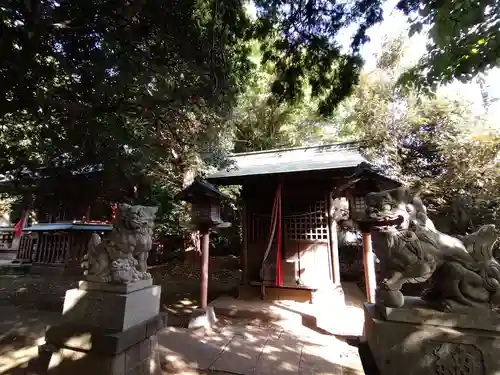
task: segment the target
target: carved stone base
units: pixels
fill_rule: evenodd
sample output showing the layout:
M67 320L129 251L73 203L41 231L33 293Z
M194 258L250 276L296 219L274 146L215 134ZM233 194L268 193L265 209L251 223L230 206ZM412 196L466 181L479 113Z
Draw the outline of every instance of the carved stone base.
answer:
M141 284L127 286L133 291L126 293L118 293L109 290L114 287L106 284L84 283L80 285L91 290L72 289L67 291L64 304L63 322L48 329L45 338L45 344L39 347L39 370L37 374L45 374L64 375L68 374L83 375L148 375L157 374L160 369L156 347L156 332L166 326L166 315L159 313L161 286Z
M96 327L97 327L109 332L123 331L131 327L158 315L160 306L161 287L156 285L147 287L127 293L119 293L107 291L103 285L104 290L91 290L71 289L66 292L63 311L63 317L64 321Z
M463 312L444 312L433 309L432 305L418 297L404 297L404 307L400 308L396 308L377 306L383 318L389 321L430 325L451 327L455 328L476 329L500 332L500 314L488 309L481 309L469 307L464 309Z
M472 329L472 320L467 322L468 327L464 328L460 322L453 322L457 317L450 314L438 312L428 311L422 315L421 311L413 314L412 310L405 309L394 309L384 312L388 319L396 318L400 321L387 320L374 304L365 304L365 333L367 341L381 375L425 375L432 374L445 375L460 374L481 375L494 374L500 371L500 334L492 324L488 331L483 323L478 328ZM402 313L408 314L408 319L403 323ZM403 312L399 311L395 314L395 310L408 310Z

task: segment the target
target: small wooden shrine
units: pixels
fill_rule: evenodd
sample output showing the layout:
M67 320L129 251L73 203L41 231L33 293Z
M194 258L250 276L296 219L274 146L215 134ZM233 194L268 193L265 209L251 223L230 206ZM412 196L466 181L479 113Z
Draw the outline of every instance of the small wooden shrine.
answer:
M364 197L368 192L384 190L401 185L396 181L375 171L362 154L360 147L355 143L235 154L231 156L232 166L208 176L207 180L216 185L242 185L243 211L242 215L243 247L241 255L243 267L242 286L240 290L240 298L257 297L272 299L293 299L299 301L313 301L317 295L341 290L340 281L337 227L355 219L364 213Z
M28 263L33 265L32 270L37 271L42 271L46 270L62 272L73 274L77 274L82 273L81 264L87 251L87 247L92 233L97 232L102 236L104 233L112 230L112 224L64 223L48 223L46 224L40 224L25 228L23 233L14 263Z

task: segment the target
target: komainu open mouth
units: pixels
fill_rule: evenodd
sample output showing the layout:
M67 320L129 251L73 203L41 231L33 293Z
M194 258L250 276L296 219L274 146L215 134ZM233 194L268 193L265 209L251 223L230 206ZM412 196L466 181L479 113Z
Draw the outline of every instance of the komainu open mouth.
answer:
M399 215L390 217L388 216L383 216L377 215L377 217L371 216L363 220L366 224L369 224L374 231L378 231L383 232L392 230L397 229L402 229L401 224L403 224L404 220L403 216Z

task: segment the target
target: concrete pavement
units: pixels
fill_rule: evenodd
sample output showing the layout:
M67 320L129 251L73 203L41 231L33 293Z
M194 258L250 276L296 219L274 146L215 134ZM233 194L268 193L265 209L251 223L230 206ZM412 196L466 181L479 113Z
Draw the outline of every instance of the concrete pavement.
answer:
M158 350L163 374L206 374L208 370L245 375L294 375L349 375L364 374L356 347L351 346L344 340L317 332L304 326L294 324L287 327L276 324L237 319L221 319L211 332L189 330L185 328L168 327L158 333ZM37 355L37 345L43 342L44 329L47 325L56 323L60 318L59 314L19 308L2 306L0 310L1 321L0 328L0 374L11 374L10 369L19 368Z
M203 371L210 370L245 375L343 375L364 374L356 347L350 346L346 341L331 335L325 335L303 326L298 326L285 328L271 323L249 324L237 320L217 326L211 332L193 331L170 327L160 332L158 339L161 367L165 374L198 374L199 369Z

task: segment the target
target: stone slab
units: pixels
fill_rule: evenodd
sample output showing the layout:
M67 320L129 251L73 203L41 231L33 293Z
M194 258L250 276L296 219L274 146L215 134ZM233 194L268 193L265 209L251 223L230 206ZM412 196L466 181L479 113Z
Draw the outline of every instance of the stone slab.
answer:
M263 375L272 373L274 375L292 375L299 374L299 369L301 362L303 347L303 343L292 337L279 333L270 332L270 336L261 351L259 359L252 374L257 375ZM302 363L304 368L308 363Z
M389 321L384 318L374 305L365 303L365 329L367 341L380 375L394 375L461 374L486 375L500 373L500 334L495 331L489 331L442 326L420 323L420 324L405 322Z
M430 325L447 327L471 329L475 329L500 332L500 314L487 310L471 310L471 314L459 313L451 313L438 311L432 308L428 303L417 297L405 297L405 302L404 307L400 308L377 307L381 313L382 317L389 321Z
M160 355L160 359L168 373L175 374L184 374L188 373L188 368L195 368L205 370L209 368L223 352L234 335L224 335L214 331L209 333L181 328L175 327L169 327L158 332L157 336L158 340Z
M91 290L98 291L115 293L124 294L133 292L153 285L153 279L148 279L146 280L140 280L136 282L127 284L115 284L98 282L88 281L87 280L79 281L79 290Z
M253 374L263 350L268 340L269 334L268 332L262 332L262 335L251 335L241 336L235 335L233 338L224 349L221 354L211 366L210 370L230 373L235 374Z
M155 285L126 294L105 292L93 290L88 290L72 289L67 291L64 302L63 313L63 320L83 325L97 327L109 331L121 332L152 318L159 314L160 307L161 287Z
M153 336L160 330L167 326L167 314L161 313L154 317L128 329L122 332L112 332L91 326L70 323L66 323L50 326L47 330L45 336L45 342L58 348L66 348L91 352L101 355L117 355L149 337Z
M49 352L48 364L46 374L55 375L65 375L69 374L80 375L152 375L159 372L159 359L157 353L156 336L148 337L128 348L123 352L116 355L103 355L92 351L80 350L65 347L61 348L51 348L45 344L44 349Z

